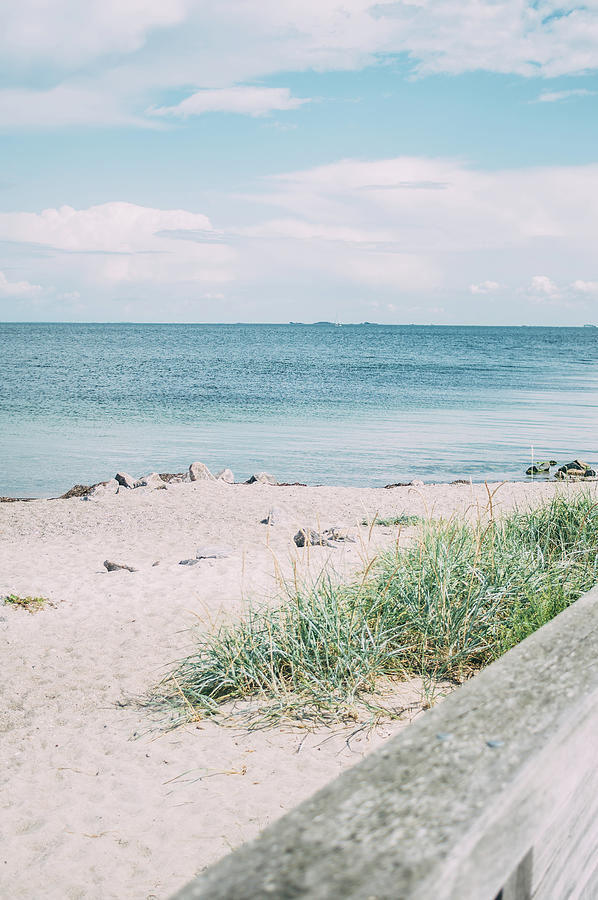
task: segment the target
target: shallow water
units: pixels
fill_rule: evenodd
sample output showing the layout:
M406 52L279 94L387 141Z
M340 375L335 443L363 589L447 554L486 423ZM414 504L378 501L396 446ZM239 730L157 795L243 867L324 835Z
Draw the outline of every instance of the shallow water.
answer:
M0 386L0 495L39 496L59 494L75 483L93 483L123 469L139 474L150 471L180 471L197 458L215 469L230 465L239 480L262 468L287 481L375 485L408 480L443 481L470 477L475 481L522 477L534 447L535 459L552 458L564 461L577 456L598 462L598 329L586 328L531 328L384 326L17 324L0 324L2 371Z

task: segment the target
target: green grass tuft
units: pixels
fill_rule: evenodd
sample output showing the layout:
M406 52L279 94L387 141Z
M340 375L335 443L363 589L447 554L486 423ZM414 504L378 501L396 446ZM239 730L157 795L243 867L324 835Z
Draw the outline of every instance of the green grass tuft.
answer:
M356 717L356 709L384 710L375 697L382 678L463 679L493 660L573 603L598 580L598 508L588 494L570 500L556 499L541 508L475 524L453 521L425 521L415 545L383 554L358 583L339 586L322 577L312 588L292 592L279 606L253 609L239 622L201 636L194 650L161 685L160 693L179 721L221 713L224 704L241 700L252 722L273 724L285 718L319 723Z
M410 526L418 524L420 521L420 517L413 515L409 515L403 514L403 515L385 518L378 518L377 516L371 521L365 518L361 521L361 525L371 526L373 525L386 527L397 526Z
M15 594L10 594L3 598L5 604L26 609L30 612L35 612L43 608L50 602L47 598L30 596L22 597Z

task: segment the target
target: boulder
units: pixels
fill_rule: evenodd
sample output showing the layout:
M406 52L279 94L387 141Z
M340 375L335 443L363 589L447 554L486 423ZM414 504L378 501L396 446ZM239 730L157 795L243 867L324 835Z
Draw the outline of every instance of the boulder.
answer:
M119 489L119 484L115 479L111 479L105 482L101 482L91 487L87 493L81 497L85 500L96 499L106 496L115 495Z
M135 479L129 474L125 472L119 472L115 475L115 479L119 485L127 489L133 489L135 486Z
M259 472L252 475L245 483L248 484L254 484L256 483L274 485L278 485L277 479L271 474L263 472Z
M164 486L164 482L158 473L154 472L142 477L135 482L134 487L136 488L143 487L147 487L152 489L156 489Z
M312 529L306 528L301 528L295 535L293 539L297 547L314 546L325 546L329 547L333 546L325 536Z
M219 559L229 557L233 551L229 548L220 546L208 545L202 545L196 549L196 560L205 559Z
M234 484L234 475L230 468L225 468L218 472L215 476L216 480L222 481L228 484Z
M189 477L192 482L202 480L214 480L214 477L208 468L204 463L197 461L199 462L193 462L189 467Z
M135 568L125 564L118 564L105 559L104 563L103 563L108 572L123 570L127 571L132 573L137 571Z
M91 486L87 485L76 484L70 489L65 493L58 498L63 499L79 498L87 495L92 489L95 485ZM2 498L3 500L8 498Z

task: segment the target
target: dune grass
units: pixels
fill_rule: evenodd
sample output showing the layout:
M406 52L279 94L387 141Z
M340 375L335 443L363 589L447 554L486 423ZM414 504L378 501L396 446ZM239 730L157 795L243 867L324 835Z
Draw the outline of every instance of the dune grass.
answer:
M365 708L378 713L386 711L378 693L382 680L414 677L462 680L496 658L575 601L598 580L598 507L588 494L571 499L559 499L530 512L514 512L500 519L486 518L474 525L461 521L426 521L412 547L383 554L354 584L338 585L323 577L309 589L292 590L279 606L253 609L238 623L222 626L215 634L202 634L195 649L161 685L161 695L181 721L222 713L223 705L240 700L249 719L262 725L287 719L326 722L354 718Z
M374 517L371 521L365 518L361 521L361 525L371 526L373 525L385 527L400 526L412 526L418 524L420 517L413 515L402 514L403 515L384 518Z

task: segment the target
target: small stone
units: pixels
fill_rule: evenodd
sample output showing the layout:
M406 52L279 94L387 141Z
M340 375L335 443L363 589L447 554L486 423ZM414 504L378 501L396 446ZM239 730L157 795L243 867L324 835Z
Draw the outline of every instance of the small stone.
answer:
M152 567L155 567L160 565L160 561L159 560L152 562Z
M234 484L234 475L230 468L225 468L218 472L215 476L216 480L222 481L228 484Z
M323 535L329 540L339 542L355 542L355 538L352 536L345 530L335 527L324 530Z
M104 565L108 572L123 570L127 571L132 573L137 571L135 568L125 564L119 564L112 562L108 560L104 560Z
M273 485L278 485L277 479L271 474L264 472L260 472L252 475L245 483L248 484L253 484L257 483Z
M196 560L205 559L219 559L229 557L233 551L229 548L210 545L202 545L196 549Z
M287 516L285 511L280 507L272 507L269 511L266 517L259 522L262 524L271 525L281 524L282 521L286 520Z
M193 462L189 467L189 477L192 482L202 480L214 480L214 477L206 465L201 462Z
M179 565L192 566L197 564L200 560L196 558L191 558L187 559L184 559L179 562Z
M160 477L162 481L168 484L175 483L173 484L180 483L190 480L188 472L183 473L159 473Z
M115 479L119 485L127 489L133 489L135 486L135 479L129 474L125 472L119 472L115 475Z
M165 485L159 474L154 472L142 477L136 481L134 487L136 488L145 487L156 489Z
M297 547L314 546L333 546L326 538L324 535L320 534L312 529L307 528L303 528L296 533L293 539Z

